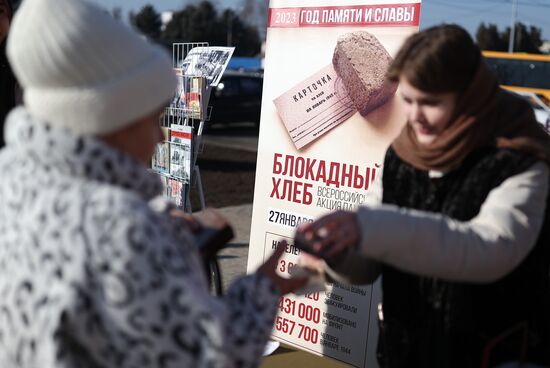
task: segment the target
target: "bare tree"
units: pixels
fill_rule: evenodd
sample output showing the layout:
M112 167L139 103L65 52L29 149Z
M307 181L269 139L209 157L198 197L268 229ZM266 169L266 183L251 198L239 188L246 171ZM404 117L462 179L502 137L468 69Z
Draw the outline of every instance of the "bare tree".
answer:
M122 9L119 7L114 7L112 10L112 14L113 18L117 20L121 20L122 18Z
M249 20L251 23L254 19L255 20L257 9L257 0L242 0L241 7L241 16L245 19Z
M210 1L203 0L197 5L188 5L181 10L174 13L172 19L166 26L163 32L162 37L164 43L169 44L175 42L208 42L212 45L221 45L236 46L235 56L255 56L261 51L261 41L258 32L257 27L245 22L243 17L231 9L225 9L220 14Z
M476 33L476 39L480 48L487 50L502 51L506 51L510 35L510 27L507 27L503 32L499 31L496 25L492 24L485 25L484 23L481 23ZM543 43L542 38L542 29L534 26L527 26L519 21L515 27L515 31L514 50L517 52L540 53L540 47Z
M240 13L242 19L246 19L249 24L257 28L260 34L261 38L265 38L265 34L267 27L268 14L269 4L269 0L241 0Z
M155 9L152 5L148 4L143 7L137 14L131 14L130 18L131 24L141 32L147 36L154 40L158 40L161 33L161 23L160 15Z

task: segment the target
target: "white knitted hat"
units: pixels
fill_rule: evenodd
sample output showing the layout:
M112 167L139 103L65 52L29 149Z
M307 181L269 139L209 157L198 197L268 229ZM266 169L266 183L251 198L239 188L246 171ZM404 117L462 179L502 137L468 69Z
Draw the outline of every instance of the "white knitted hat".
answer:
M99 135L118 130L168 103L176 88L176 81L170 59L164 50L148 43L137 34L95 5L83 0L25 0L14 17L9 36L7 50L9 59L15 73L24 89L24 101L31 115L44 120L55 126L64 126L80 134Z

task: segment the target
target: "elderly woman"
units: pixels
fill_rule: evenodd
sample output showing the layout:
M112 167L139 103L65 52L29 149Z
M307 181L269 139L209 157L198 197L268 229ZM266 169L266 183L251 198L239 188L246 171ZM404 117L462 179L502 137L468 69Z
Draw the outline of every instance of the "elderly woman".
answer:
M383 367L474 367L527 362L550 366L550 287L549 283L550 241L550 222L548 202L550 139L536 121L528 103L501 89L467 32L457 26L445 25L428 29L410 37L399 52L388 72L389 79L400 82L400 93L406 113L407 124L386 153L382 180L383 205L360 208L357 212L334 212L301 229L301 235L310 240L315 251L323 253L331 266L326 269L333 277L350 282L369 283L382 276L383 303L380 307L379 363Z
M16 92L16 80L6 56L6 46L7 38L13 13L12 0L0 0L0 147L4 146L3 128L5 119L9 111L15 106L18 99L18 96Z
M125 367L252 367L258 364L271 331L279 296L302 285L304 280L285 280L276 275L275 267L283 248L279 249L256 273L235 281L223 300L210 296L196 245L183 221L153 208L149 202L161 192L160 180L147 167L155 146L162 138L158 123L159 113L174 93L176 82L169 59L162 50L151 45L93 4L79 0L25 0L14 19L8 44L8 55L16 74L25 89L24 106L12 111L7 120L7 145L0 153L0 362L2 368Z

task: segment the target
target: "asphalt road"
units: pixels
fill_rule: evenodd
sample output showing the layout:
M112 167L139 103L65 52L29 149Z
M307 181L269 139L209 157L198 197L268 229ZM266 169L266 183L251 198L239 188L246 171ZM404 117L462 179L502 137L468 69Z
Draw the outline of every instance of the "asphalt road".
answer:
M242 122L225 125L217 125L207 126L203 134L203 141L206 146L214 144L220 146L251 152L257 152L258 142L258 127L253 123Z

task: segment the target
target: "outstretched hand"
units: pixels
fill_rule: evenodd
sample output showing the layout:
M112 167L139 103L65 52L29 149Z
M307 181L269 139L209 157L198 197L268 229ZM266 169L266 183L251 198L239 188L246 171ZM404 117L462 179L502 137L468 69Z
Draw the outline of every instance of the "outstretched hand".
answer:
M305 286L308 281L308 277L293 277L288 279L282 277L277 274L276 270L280 259L285 250L287 243L286 241L282 241L281 243L270 257L266 261L263 265L259 267L258 272L270 278L279 290L282 295L293 292Z
M185 212L179 209L174 209L170 210L170 217L181 219L191 232L192 233L196 235L200 233L202 230L202 226L200 222L191 214Z
M312 249L316 252L324 255L324 258L335 257L347 251L348 249L358 247L360 240L360 229L357 214L353 212L341 211L336 211L320 218L312 223L305 224L298 228L298 232L302 233L306 240L311 243Z

